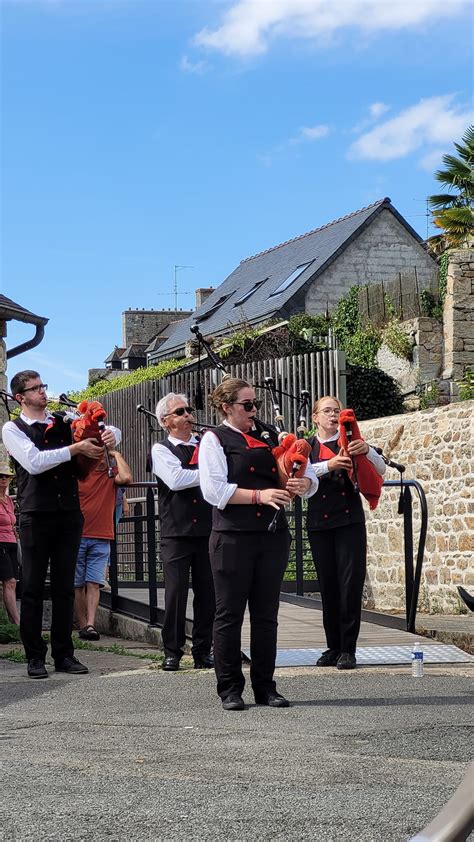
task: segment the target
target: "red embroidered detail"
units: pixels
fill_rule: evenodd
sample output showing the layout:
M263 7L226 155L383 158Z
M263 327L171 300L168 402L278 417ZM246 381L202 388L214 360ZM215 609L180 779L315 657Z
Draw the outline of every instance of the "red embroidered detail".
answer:
M245 434L246 433L242 433L243 436L247 444L247 449L257 448L261 448L263 447L269 449L269 445L263 442Z

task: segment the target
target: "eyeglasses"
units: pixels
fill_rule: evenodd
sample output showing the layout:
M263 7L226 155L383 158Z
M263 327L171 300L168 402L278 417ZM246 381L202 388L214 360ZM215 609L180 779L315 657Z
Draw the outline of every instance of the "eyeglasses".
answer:
M25 393L31 391L38 393L41 391L45 391L45 393L48 389L48 384L42 384L42 383L37 385L23 389L21 393Z
M333 414L337 416L339 416L341 411L340 409L326 408L318 411L328 416Z
M251 412L254 407L258 411L262 405L262 400L258 399L253 400L239 401L234 401L231 403L241 405L246 412Z
M183 416L185 412L186 413L190 414L194 414L195 411L193 407L188 406L184 407L179 407L175 410L163 416L163 418L165 418L171 415L175 415L179 417Z

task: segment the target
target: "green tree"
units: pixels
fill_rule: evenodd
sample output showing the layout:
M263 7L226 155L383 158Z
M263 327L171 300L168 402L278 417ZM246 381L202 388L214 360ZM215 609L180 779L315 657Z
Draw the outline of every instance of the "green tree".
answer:
M435 178L450 191L442 194L438 194L427 197L432 210L433 222L443 233L430 238L428 244L433 251L439 254L452 247L467 247L471 244L474 233L474 213L473 209L474 191L474 126L470 126L466 130L460 143L454 143L458 156L448 154L443 156L444 168L436 171Z

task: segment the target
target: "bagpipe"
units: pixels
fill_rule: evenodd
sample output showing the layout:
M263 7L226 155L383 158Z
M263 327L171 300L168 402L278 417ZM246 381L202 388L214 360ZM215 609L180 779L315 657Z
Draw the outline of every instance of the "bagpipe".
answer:
M69 421L71 428L73 442L79 442L86 439L90 439L99 446L103 446L102 435L106 428L105 421L107 415L106 411L100 402L84 400L78 403L71 400L66 394L62 393L56 402L69 408L66 413L53 413L53 417L60 414L64 421ZM95 461L80 454L76 457L81 467L81 473L88 473ZM113 478L115 474L107 447L104 449L108 478Z

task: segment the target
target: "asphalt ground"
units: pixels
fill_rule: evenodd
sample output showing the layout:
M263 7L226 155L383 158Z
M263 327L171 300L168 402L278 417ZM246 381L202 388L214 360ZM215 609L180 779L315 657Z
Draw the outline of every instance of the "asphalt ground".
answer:
M409 668L361 668L351 672L312 668L289 668L277 670L278 689L293 702L289 710L255 707L248 683L244 694L249 707L243 712L224 712L216 696L214 673L190 669L165 674L158 666L132 656L98 652L77 652L92 670L86 677L51 673L49 680L28 680L25 666L0 659L1 840L167 840L290 840L396 842L407 840L431 820L454 792L466 770L472 745L471 667L426 667L423 679L412 679Z

